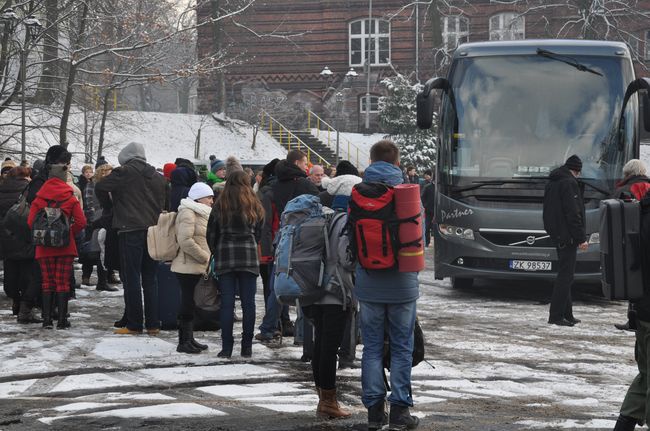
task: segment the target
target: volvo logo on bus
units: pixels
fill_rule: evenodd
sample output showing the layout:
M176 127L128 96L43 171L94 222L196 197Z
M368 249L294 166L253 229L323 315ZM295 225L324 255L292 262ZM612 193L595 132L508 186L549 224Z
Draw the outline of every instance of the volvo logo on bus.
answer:
M534 245L536 238L533 236L528 236L526 239L526 243L529 245Z

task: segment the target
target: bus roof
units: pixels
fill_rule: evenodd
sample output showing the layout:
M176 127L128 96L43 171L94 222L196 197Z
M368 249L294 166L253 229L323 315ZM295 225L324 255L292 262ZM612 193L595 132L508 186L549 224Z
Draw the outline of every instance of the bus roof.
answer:
M582 40L542 39L527 39L529 40L479 42L462 44L456 50L454 54L454 58L502 55L534 55L538 48L544 49L558 54L567 55L619 56L625 58L631 58L630 53L628 48L625 43L608 41Z

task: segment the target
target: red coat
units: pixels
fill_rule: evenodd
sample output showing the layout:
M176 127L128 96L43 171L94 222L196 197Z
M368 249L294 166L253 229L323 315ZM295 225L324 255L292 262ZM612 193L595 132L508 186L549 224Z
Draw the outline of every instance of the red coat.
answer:
M75 235L84 229L86 222L80 203L73 195L73 189L66 183L58 178L49 178L43 185L36 195L36 199L32 202L28 219L28 224L31 229L35 218L39 210L47 206L46 200L54 200L62 202L61 207L62 210L70 220L71 225L70 232L70 241L68 246L64 247L52 247L36 246L35 255L36 259L47 257L60 256L78 256L75 240Z

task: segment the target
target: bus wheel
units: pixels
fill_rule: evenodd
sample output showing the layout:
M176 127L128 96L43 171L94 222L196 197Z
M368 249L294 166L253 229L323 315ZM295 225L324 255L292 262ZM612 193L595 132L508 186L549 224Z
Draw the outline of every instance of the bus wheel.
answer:
M457 289L468 289L472 287L474 280L473 278L472 278L451 277L451 280L452 288Z

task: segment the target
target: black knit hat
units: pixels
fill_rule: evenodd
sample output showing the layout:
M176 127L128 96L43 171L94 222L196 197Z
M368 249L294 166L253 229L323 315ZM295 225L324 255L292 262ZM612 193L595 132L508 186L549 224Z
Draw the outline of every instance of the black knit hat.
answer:
M71 154L63 146L59 145L52 145L48 150L46 154L45 161L45 165L58 164L69 163L71 159Z
M104 156L99 156L96 161L95 168L96 169L100 166L107 164L108 164Z
M359 176L359 173L357 168L350 162L346 160L341 160L336 167L336 176L349 175Z
M565 165L568 169L578 172L580 172L582 168L582 162L580 158L576 155L572 155L566 160Z
M277 164L280 160L276 158L264 166L263 171L263 175L267 178L275 174L275 168Z

